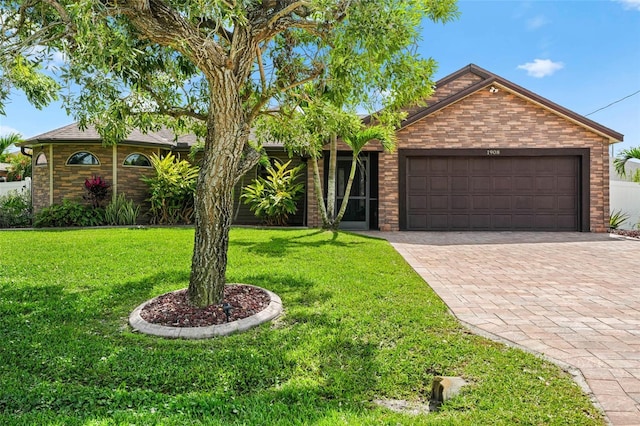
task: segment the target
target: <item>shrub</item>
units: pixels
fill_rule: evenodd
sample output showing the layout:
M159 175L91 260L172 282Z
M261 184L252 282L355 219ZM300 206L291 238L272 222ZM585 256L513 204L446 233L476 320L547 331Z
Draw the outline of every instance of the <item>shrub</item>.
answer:
M154 176L140 178L149 186L150 192L149 201L151 205L150 212L150 224L171 224L184 223L188 224L193 221L194 209L194 197L199 169L185 160L178 160L172 153L162 158L154 154L150 160L155 172Z
M275 160L273 166L269 165L266 169L267 173L267 178L259 177L244 188L241 197L257 217L264 219L267 225L285 225L289 214L294 214L297 210L297 202L304 190L304 184L297 181L304 164L288 170L291 161L282 164Z
M64 200L62 204L56 204L45 208L36 214L34 221L34 227L72 227L77 226L81 227L98 226L104 224L104 209L86 206L74 201Z
M87 194L83 199L90 201L93 208L99 208L108 195L108 190L110 186L106 181L99 176L93 176L89 179L86 179L84 184Z
M23 180L27 177L31 177L32 171L31 159L23 154L18 154L10 157L10 167L9 165L7 180L10 181L19 181Z
M610 217L610 221L609 228L614 230L619 228L629 217L629 215L625 213L624 213L620 210L615 211L611 212Z
M105 224L110 225L132 225L136 224L140 211L140 207L135 205L132 200L127 200L124 194L119 194L116 199L109 203L105 209L104 216Z
M26 227L31 226L32 218L32 209L30 191L25 191L21 193L12 190L9 194L0 197L0 228L7 228Z

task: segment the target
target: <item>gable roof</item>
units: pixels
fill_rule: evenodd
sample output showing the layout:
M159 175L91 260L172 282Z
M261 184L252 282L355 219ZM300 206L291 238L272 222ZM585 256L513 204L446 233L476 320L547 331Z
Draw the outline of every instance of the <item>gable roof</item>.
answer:
M618 142L623 140L623 135L586 117L561 106L514 83L488 71L474 64L471 64L443 78L436 83L436 95L438 87L442 87L468 74L478 77L478 81L447 97L435 101L434 103L421 108L408 109L409 114L399 128L404 128L421 119L445 108L479 91L493 86L503 89L539 106L578 125L607 138L610 143ZM370 117L366 117L365 122L370 121Z
M44 143L59 143L84 142L101 143L102 139L95 127L90 125L84 130L80 129L77 122L72 124L32 137L19 145L24 146L31 146ZM193 145L197 142L196 136L191 134L183 135L176 137L172 131L166 128L156 132L144 133L134 128L122 144L134 145L155 146L171 149L172 148L187 148Z

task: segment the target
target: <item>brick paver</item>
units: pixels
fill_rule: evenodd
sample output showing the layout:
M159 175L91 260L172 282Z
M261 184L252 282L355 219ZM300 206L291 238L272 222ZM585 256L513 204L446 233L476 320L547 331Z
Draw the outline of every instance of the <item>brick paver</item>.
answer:
M480 330L579 369L600 406L614 425L640 425L640 276L637 269L640 264L640 241L613 238L605 234L571 233L493 233L475 232L461 233L407 232L371 233L366 234L388 239L396 249L439 295L460 320Z

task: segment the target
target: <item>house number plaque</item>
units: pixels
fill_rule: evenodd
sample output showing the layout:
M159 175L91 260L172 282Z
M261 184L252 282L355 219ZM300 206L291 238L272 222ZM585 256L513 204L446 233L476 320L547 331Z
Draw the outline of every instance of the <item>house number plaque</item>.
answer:
M488 149L486 152L488 156L495 156L500 155L500 150L498 149Z

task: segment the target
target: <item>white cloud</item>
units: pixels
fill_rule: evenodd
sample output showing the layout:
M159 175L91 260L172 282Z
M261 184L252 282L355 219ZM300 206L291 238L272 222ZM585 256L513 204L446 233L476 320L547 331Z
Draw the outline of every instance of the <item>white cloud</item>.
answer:
M635 10L640 11L640 0L616 0L617 2L622 3L625 9Z
M554 62L548 59L534 59L534 61L526 63L522 65L518 65L518 69L526 70L528 75L537 78L541 78L547 76L553 75L557 71L565 67L562 62Z
M527 21L527 28L530 30L534 30L540 28L544 26L550 22L546 17L542 15L539 15L533 18L532 18Z

